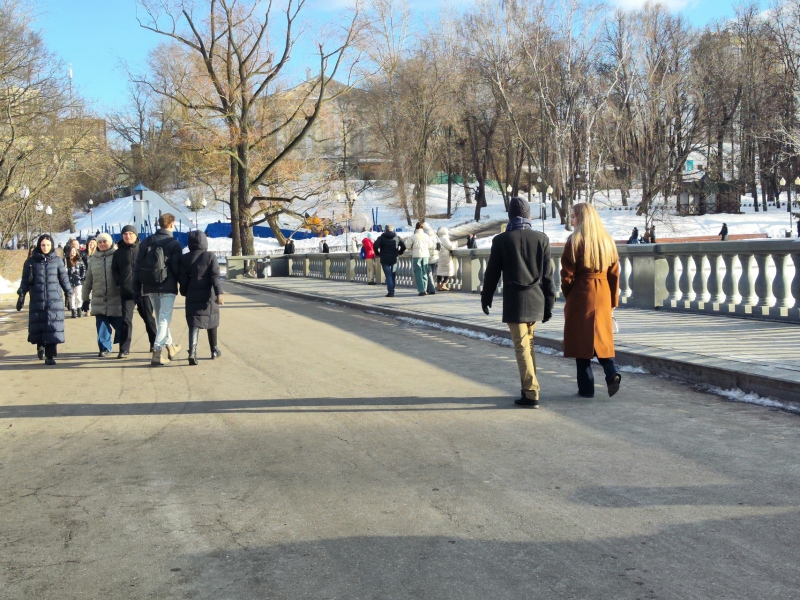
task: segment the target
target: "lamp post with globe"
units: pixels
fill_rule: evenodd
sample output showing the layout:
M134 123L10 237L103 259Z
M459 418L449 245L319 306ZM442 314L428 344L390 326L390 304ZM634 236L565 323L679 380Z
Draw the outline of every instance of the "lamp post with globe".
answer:
M28 221L28 213L27 200L30 194L30 190L27 186L23 185L19 192L19 197L23 200L24 210L26 229L26 235L25 246L27 250L30 244L30 237Z
M203 197L198 203L194 203L190 198L187 198L184 204L189 210L193 210L195 213L195 228L199 230L198 211L202 208L204 209L207 205L207 201Z
M49 226L49 233L52 238L52 216L53 212L51 207L49 205L47 206L46 207L45 212L48 216Z
M92 199L89 199L88 204L89 204L90 220L90 235L93 235L94 230L93 223L93 205L94 203Z

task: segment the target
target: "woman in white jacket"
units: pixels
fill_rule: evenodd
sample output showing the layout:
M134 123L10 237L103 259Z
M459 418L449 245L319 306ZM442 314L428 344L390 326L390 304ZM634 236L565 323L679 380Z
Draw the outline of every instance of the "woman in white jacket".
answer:
M449 230L445 227L440 227L437 233L441 247L439 251L439 259L436 272L437 276L437 286L440 291L450 291L449 285L451 278L456 275L456 263L451 254L457 247L457 242L450 241Z

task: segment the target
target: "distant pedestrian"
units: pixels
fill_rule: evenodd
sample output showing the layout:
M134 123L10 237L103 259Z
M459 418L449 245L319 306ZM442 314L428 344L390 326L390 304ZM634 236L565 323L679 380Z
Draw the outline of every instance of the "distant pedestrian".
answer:
M564 309L565 320L563 345L564 357L576 358L578 395L588 398L594 397L594 379L590 360L596 356L604 371L609 396L615 395L620 387L621 376L614 360L613 310L618 304L619 280L619 261L615 243L604 227L597 211L588 203L578 203L571 210L571 222L574 229L567 241L561 259L561 289L566 301Z
M477 249L477 238L475 234L469 234L466 245L467 249Z
M328 244L326 240L323 240L321 246L321 252L324 254L328 254L330 253L330 249Z
M290 255L295 253L295 244L293 239L289 238L286 242L285 246L284 247L284 255Z
M718 234L721 240L722 241L727 241L728 239L728 228L726 223L723 223L721 230Z
M425 296L427 287L431 240L425 232L423 224L419 221L415 227L415 231L413 235L406 240L406 248L412 251L412 261L414 278L419 296Z
M404 253L406 249L405 243L397 235L392 225L387 224L384 231L374 243L374 250L376 255L380 260L381 266L386 280L387 290L387 297L394 297L395 291L395 277L397 269L398 257Z
M134 289L133 278L134 268L140 245L135 227L127 224L122 230L122 237L112 258L112 275L115 283L119 286L122 310L122 325L121 338L118 359L124 359L128 357L132 342L134 312L138 312L144 323L149 342L150 353L153 353L153 346L156 336L156 323L152 304L148 295Z
M800 238L800 219L798 219L797 224L798 238Z
M427 294L433 294L437 291L436 280L436 271L440 256L441 244L436 233L428 223L423 223L423 230L428 237L430 242L429 249L429 257L426 290Z
M62 259L56 256L52 236L45 234L40 236L31 256L24 264L16 307L16 311L21 311L24 304L26 295L30 293L29 310L28 342L37 346L37 358L45 360L45 365L56 365L57 345L65 343L64 310L64 295L70 296L72 292L67 271Z
M530 204L515 196L509 200L509 222L506 231L494 237L484 279L484 288L481 294L481 303L484 313L488 315L493 302L494 294L501 277L503 281L503 311L502 320L509 328L514 346L522 390L521 397L513 403L526 408L539 408L540 388L536 373L534 342L534 330L537 322L545 323L550 320L555 300L555 287L550 252L549 239L544 233L533 230L530 218Z
M82 316L82 286L86 276L86 268L78 250L73 245L69 245L66 250L65 263L72 289L72 293L67 298L67 304L73 318L77 318Z
M217 335L220 319L219 306L224 305L223 292L220 282L220 271L216 256L208 250L208 242L205 234L200 231L191 231L188 235L188 244L189 252L180 256L180 292L186 299L185 308L187 324L189 329L189 365L197 365L197 348L200 329L206 329L212 359L220 358L221 352L218 347L218 339Z
M653 224L650 229L650 243L655 244L656 242L656 231L655 233L656 228Z
M110 235L104 233L97 236L97 251L89 258L86 273L86 278L82 289L83 309L86 313L91 309L91 314L95 317L97 333L98 353L99 358L107 357L113 348L113 343L122 343L122 305L119 286L114 281L112 270L112 260L116 248Z
M631 235L627 242L627 244L639 244L639 233L638 228L634 227L632 231Z
M82 255L83 260L85 265L88 266L88 259L96 252L97 248L97 244L96 239L93 235L87 238L86 248Z
M178 281L182 251L181 245L174 236L175 217L170 213L164 213L158 218L159 229L140 244L134 271L133 289L137 297L148 294L152 303L157 327L151 360L151 366L161 366L166 365L177 356L181 349L180 344L174 344L170 329L171 320L178 289ZM166 347L167 357L163 357L163 351Z
M450 291L449 285L456 272L456 261L452 256L452 252L457 249L457 242L450 240L449 231L446 227L442 227L437 231L438 239L440 244L439 259L436 272L437 278L437 286L440 291Z
M348 252L353 253L359 253L359 248L358 241L356 237L357 236L351 236L349 239L349 247Z
M367 275L367 281L368 285L376 285L376 257L374 249L374 243L372 237L372 232L368 232L362 240L361 257L366 261Z

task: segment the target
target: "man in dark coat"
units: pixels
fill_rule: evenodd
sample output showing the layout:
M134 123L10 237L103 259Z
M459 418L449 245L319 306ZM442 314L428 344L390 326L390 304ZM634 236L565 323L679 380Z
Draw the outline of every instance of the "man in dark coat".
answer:
M37 355L40 360L44 358L47 365L54 365L57 354L57 344L65 343L64 310L64 294L71 295L72 291L67 271L62 259L56 254L51 236L45 234L40 236L31 256L24 264L20 287L17 292L19 297L16 307L17 312L22 310L26 294L30 294L29 313L28 342L37 346Z
M728 228L726 223L723 223L723 225L719 234L718 234L721 239L721 241L727 241L728 239Z
M189 328L189 365L197 365L196 352L200 329L207 330L212 359L220 357L222 352L218 349L217 330L220 321L219 306L224 305L223 292L220 282L220 272L216 256L208 250L208 243L205 234L200 231L191 231L188 235L189 253L182 255L180 259L180 292L186 299L185 307L187 324Z
M488 315L496 288L502 275L503 285L503 322L508 325L514 344L522 388L522 396L514 403L528 408L539 408L539 386L535 371L534 342L534 329L537 322L546 323L552 316L552 311L555 301L555 288L550 253L549 239L545 234L532 229L529 205L521 199L514 197L509 202L509 221L506 231L493 239L491 251L485 274L481 302L484 313Z
M140 246L135 227L131 225L127 225L122 228L122 237L112 258L111 270L115 284L119 287L122 304L122 324L120 351L117 358L123 359L128 357L132 340L134 310L138 312L145 324L150 346L151 354L156 335L156 325L152 305L148 295L139 293L137 298L133 285L134 267Z
M140 244L133 275L134 298L148 294L154 309L157 329L153 347L151 366L165 365L177 355L181 348L180 344L174 344L169 328L175 301L178 291L178 281L182 248L180 244L173 236L175 217L169 213L163 213L158 219L159 229ZM151 246L154 250L158 247L162 249L167 275L161 283L146 282L141 280L148 275L143 272L146 266L145 258ZM163 358L162 353L165 347L169 356Z
M290 255L295 253L295 245L293 239L289 238L286 242L286 243L284 247L284 255Z
M387 289L387 297L393 297L395 289L395 276L397 268L398 257L404 253L406 249L405 244L402 239L398 237L392 226L387 224L384 231L374 243L373 248L376 255L379 259L386 279Z

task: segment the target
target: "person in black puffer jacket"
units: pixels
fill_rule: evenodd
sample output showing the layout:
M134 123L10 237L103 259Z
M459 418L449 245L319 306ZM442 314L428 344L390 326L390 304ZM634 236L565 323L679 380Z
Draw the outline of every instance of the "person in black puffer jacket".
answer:
M140 246L135 227L127 224L122 230L122 238L117 245L117 249L113 255L111 268L114 281L120 289L120 293L122 304L122 325L120 350L118 358L123 359L128 357L132 341L134 311L137 311L144 322L150 346L150 352L153 353L153 345L156 335L156 325L153 308L148 295L139 293L138 299L133 286L133 275L135 262Z
M219 267L215 255L207 250L208 244L205 234L200 231L191 231L188 235L188 243L189 253L182 255L180 261L180 294L186 297L185 307L187 323L189 328L189 365L197 365L196 352L200 329L207 329L212 359L220 357L221 353L217 345L217 330L220 318L219 306L224 305L223 292L221 287Z
M56 254L51 236L47 234L40 236L32 255L25 263L18 292L19 298L15 309L20 312L24 304L26 294L30 293L28 341L37 346L37 355L39 359L45 358L45 364L54 366L57 353L57 345L65 343L64 310L64 294L71 296L72 290L64 261Z

